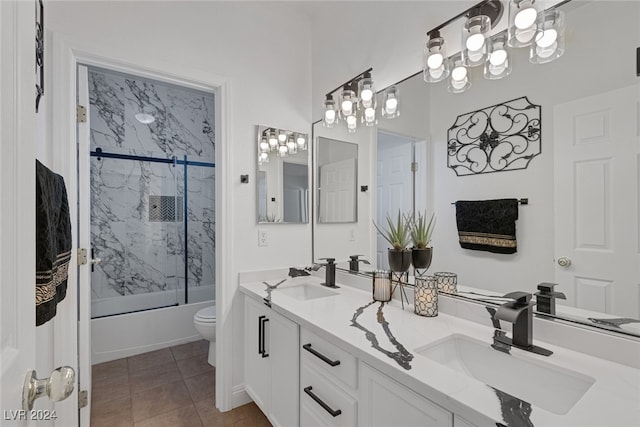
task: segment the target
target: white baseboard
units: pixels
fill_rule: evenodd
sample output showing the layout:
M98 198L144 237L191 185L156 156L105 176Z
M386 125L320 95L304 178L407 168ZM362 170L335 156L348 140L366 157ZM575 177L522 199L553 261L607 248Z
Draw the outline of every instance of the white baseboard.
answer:
M240 384L233 387L231 402L232 409L244 405L253 401L245 389L244 384Z

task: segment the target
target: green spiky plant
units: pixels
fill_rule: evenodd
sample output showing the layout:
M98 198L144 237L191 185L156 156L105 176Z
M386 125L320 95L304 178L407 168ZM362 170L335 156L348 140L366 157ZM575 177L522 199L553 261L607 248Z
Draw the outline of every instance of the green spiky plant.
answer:
M426 212L424 216L422 212L418 212L417 219L415 216L407 217L406 221L409 225L411 237L413 242L414 248L421 249L427 248L431 240L436 221L433 213L427 225Z
M388 228L383 230L374 221L373 223L378 232L387 240L394 250L399 250L397 251L405 250L409 243L410 239L410 228L405 217L398 211L397 220L395 224L389 215L387 215L387 220Z

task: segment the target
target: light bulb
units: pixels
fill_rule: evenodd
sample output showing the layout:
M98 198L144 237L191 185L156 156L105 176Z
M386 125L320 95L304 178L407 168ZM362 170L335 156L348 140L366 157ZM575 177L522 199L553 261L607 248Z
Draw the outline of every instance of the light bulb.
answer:
M491 64L495 66L501 65L506 61L507 57L507 52L503 49L499 49L501 50L496 50L491 53L490 59L489 59Z
M346 119L348 125L352 125L356 124L356 117L352 115L350 117L349 115Z
M269 150L269 145L266 139L262 139L260 143L260 149L263 153L264 152L268 150Z
M271 131L269 135L269 141L268 139L269 144L272 149L275 149L278 143L278 140L276 136L275 132Z
M428 59L427 60L427 64L429 68L433 70L441 67L443 63L443 58L442 54L438 53L437 53L430 55Z
M284 131L280 131L279 135L278 136L278 141L281 142L285 142L287 138L286 133Z
M325 113L325 122L329 124L331 124L335 122L336 118L336 111L334 110L326 110Z
M350 100L344 100L343 102L342 100L341 107L342 111L345 116L351 115L352 113L353 102Z
M456 80L452 79L451 84L455 89L461 89L467 84L466 79L458 80Z
M288 149L286 145L280 145L278 148L278 152L280 156L286 156Z
M453 82L454 81L462 81L466 78L467 74L467 70L465 67L459 66L454 69L451 74Z
M263 152L261 153L260 153L259 157L261 161L266 161L264 160L268 159L268 153L264 152Z
M514 23L517 28L523 30L521 29L526 29L533 25L536 19L537 15L535 8L531 7L522 10L517 13L514 19Z
M306 139L301 135L299 135L296 141L298 145L304 145L306 141Z
M368 89L364 89L361 93L360 96L363 102L366 102L371 101L371 100L373 96L373 92L371 89L367 88Z
M477 34L473 34L468 37L466 41L466 46L469 51L476 51L481 50L483 46L485 41L484 35L478 33Z
M545 30L536 40L537 45L542 48L547 48L553 45L557 38L557 31L552 28L551 29Z

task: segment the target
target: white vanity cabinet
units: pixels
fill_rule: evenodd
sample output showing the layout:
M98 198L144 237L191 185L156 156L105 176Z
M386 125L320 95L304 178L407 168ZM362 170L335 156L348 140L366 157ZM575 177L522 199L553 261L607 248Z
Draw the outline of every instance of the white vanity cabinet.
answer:
M404 427L422 426L439 427L453 427L453 414L373 368L364 363L360 363L359 410L359 427L387 426Z
M355 427L357 423L357 385L358 361L354 356L332 343L307 330L302 327L301 332L300 359L300 424L305 427L319 426Z
M268 307L250 298L245 298L245 384L246 390L259 407L267 416L273 425L279 427L290 427L299 425L299 396L298 392L299 382L299 333L297 324L277 313Z

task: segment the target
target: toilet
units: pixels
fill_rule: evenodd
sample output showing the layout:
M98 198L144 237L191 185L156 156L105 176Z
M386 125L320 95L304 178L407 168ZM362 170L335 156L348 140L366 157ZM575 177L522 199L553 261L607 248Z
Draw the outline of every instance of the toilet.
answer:
M209 306L198 311L194 316L194 322L196 330L200 333L201 336L209 342L208 363L213 366L215 366L215 362L216 352L215 348L216 328L216 306Z

